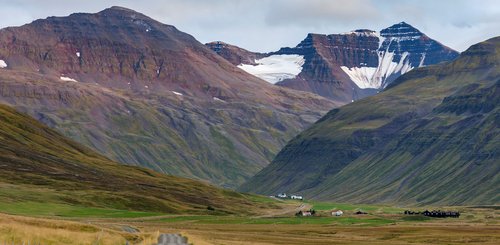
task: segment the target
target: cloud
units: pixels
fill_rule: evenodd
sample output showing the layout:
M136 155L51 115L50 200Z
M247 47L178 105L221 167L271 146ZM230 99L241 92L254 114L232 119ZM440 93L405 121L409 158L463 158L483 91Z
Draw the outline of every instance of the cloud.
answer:
M308 27L313 26L325 26L335 24L343 24L355 22L361 22L365 20L373 20L380 17L379 13L370 0L339 0L335 1L321 0L311 0L307 1L297 0L293 0L285 1L282 0L278 1L272 1L272 3L267 11L266 19L266 23L270 25L296 25Z

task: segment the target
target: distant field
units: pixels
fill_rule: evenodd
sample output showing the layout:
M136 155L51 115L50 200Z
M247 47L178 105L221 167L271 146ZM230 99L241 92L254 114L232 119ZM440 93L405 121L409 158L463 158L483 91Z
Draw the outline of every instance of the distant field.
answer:
M459 219L449 218L443 219L403 215L403 208L374 205L343 204L323 202L312 202L302 203L295 201L285 201L292 213L280 214L275 217L261 216L181 215L164 215L157 213L138 212L54 204L49 205L26 202L8 203L0 201L0 211L5 212L33 216L48 216L52 218L25 217L0 214L0 244L4 241L13 241L20 243L30 241L42 241L46 244L123 244L128 240L132 244L152 245L160 233L180 233L188 237L191 243L197 245L222 244L289 244L293 245L306 244L439 244L497 244L500 239L500 210L497 206L479 207L448 207L447 209L459 210L463 213ZM304 204L317 210L318 217L294 217L293 211ZM328 211L335 208L343 210L345 215L333 218ZM368 215L357 215L353 213L358 210L367 211ZM255 197L262 202L268 201L266 197Z
M358 210L366 212L389 213L401 213L405 209L395 207L376 205L353 204L332 203L328 202L324 202L308 201L307 203L311 204L315 210L320 211L327 211L335 209L339 209L345 211L356 211Z
M370 225L378 225L395 223L396 219L389 219L373 217L368 218L338 217L284 217L262 218L225 216L220 217L206 216L178 216L180 217L163 218L158 220L159 222L174 223L184 223L207 224L266 224L270 225L287 224L295 225L306 224L347 224Z

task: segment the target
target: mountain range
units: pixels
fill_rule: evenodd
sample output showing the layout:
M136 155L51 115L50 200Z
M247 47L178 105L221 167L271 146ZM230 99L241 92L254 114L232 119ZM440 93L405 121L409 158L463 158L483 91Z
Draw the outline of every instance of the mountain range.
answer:
M415 69L399 77L378 94L332 110L316 123L289 142L278 154L274 161L240 188L241 191L251 191L264 194L288 192L301 194L308 198L344 202L438 205L498 204L500 200L499 190L500 182L500 65L500 36L472 46L452 62Z
M239 69L189 35L178 30L173 26L163 24L135 11L120 7L113 7L94 14L78 13L65 17L49 17L18 27L9 27L0 30L0 101L28 114L74 140L94 149L112 159L127 164L147 167L160 172L209 181L218 185L230 188L236 187L269 163L282 146L290 139L340 103L312 94L272 85Z
M204 44L173 26L161 23L133 10L120 7L111 7L95 14L78 13L65 17L49 17L18 27L0 29L0 136L1 192L10 193L6 198L15 199L13 188L30 194L40 190L52 201L86 206L164 212L207 212L209 206L223 213L251 212L262 205L255 196L223 190L210 185L267 195L283 192L302 195L306 198L339 202L439 205L495 204L499 202L499 134L500 38L494 38L473 46L461 54L434 40L405 22L398 23L378 32L366 29L332 35L310 34L295 47L267 53L256 53L219 41ZM29 201L44 201L29 194L22 197Z
M419 30L404 22L400 22L378 32L366 29L360 29L345 33L328 35L316 34L310 34L294 48L282 48L278 51L264 54L251 52L237 47L220 42L213 42L206 45L231 62L248 72L280 86L311 92L345 104L377 93L382 90L399 76L413 69L455 59L459 53L430 38Z

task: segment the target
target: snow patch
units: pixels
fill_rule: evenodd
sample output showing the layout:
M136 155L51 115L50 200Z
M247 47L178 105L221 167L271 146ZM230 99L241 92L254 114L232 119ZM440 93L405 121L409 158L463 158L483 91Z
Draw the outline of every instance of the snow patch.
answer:
M6 68L7 67L7 63L3 60L0 60L0 68Z
M382 46L383 42L385 41L385 37L382 37L380 33L381 32L375 32L375 35L378 37L379 41L378 49L376 50L379 50Z
M262 79L272 84L276 83L285 79L289 79L294 78L302 71L305 60L304 61L304 56L300 55L292 54L294 55L273 55L260 59L255 60L256 65L252 65L242 64L238 65L238 67L249 73Z
M175 91L170 91L176 95L181 96L183 96L183 94Z
M351 35L353 34L358 36L371 37L379 37L379 34L377 32L369 30L364 30L366 31L353 31L341 33L341 35Z
M81 57L81 53L80 52L76 52L76 56L79 57Z
M405 51L401 56L399 63L393 62L395 54L393 52L383 51L379 51L378 54L379 58L378 67L353 67L349 68L345 66L341 66L341 68L359 88L365 89L366 88L372 88L376 89L383 88L388 84L386 82L389 77L394 74L403 74L415 68L410 65L408 57L409 53Z
M60 80L64 81L73 82L78 82L78 81L74 79L69 77L62 76L61 75Z
M421 59L419 63L419 67L422 67L423 66L426 55L426 53L422 53L422 55Z
M225 102L225 101L219 98L215 97L213 97L213 100L221 102Z
M355 82L358 87L363 89L366 88L378 88L379 86L378 81L374 81L373 77L377 69L376 67L355 67L349 68L345 66L341 66L341 69L348 75L351 80Z

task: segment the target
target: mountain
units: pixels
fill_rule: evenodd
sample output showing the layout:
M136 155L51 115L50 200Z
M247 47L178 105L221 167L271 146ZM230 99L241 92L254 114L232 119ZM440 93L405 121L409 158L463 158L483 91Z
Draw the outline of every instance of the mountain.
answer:
M30 115L74 140L92 148L118 162L147 167L165 173L209 181L218 185L231 188L237 186L269 163L281 147L290 139L338 104L319 96L272 85L242 71L190 36L169 25L165 25L135 11L119 7L112 7L95 14L79 13L64 17L50 17L19 27L8 27L0 30L0 59L6 64L0 70L0 101Z
M160 174L148 169L121 165L65 137L30 117L0 103L0 198L2 203L20 202L24 203L33 202L38 205L63 204L75 206L94 207L169 213L207 213L207 207L211 205L218 213L250 213L255 212L257 206L270 206L257 202L255 197L217 188L208 184L192 180Z
M311 127L290 141L270 164L240 188L240 190L268 194L282 192L301 194L308 198L346 202L414 204L439 204L452 205L499 204L500 168L500 36L470 47L452 62L415 69L397 79L383 92L331 111Z
M430 38L404 21L384 29L379 32L365 29L360 29L346 33L326 35L316 34L310 34L294 48L283 48L276 52L272 52L251 62L242 59L239 67L248 72L278 85L299 90L312 92L337 101L348 103L376 93L384 88L399 76L417 67L427 66L454 59L458 56L457 52ZM223 57L235 56L226 54L232 50L228 49Z

